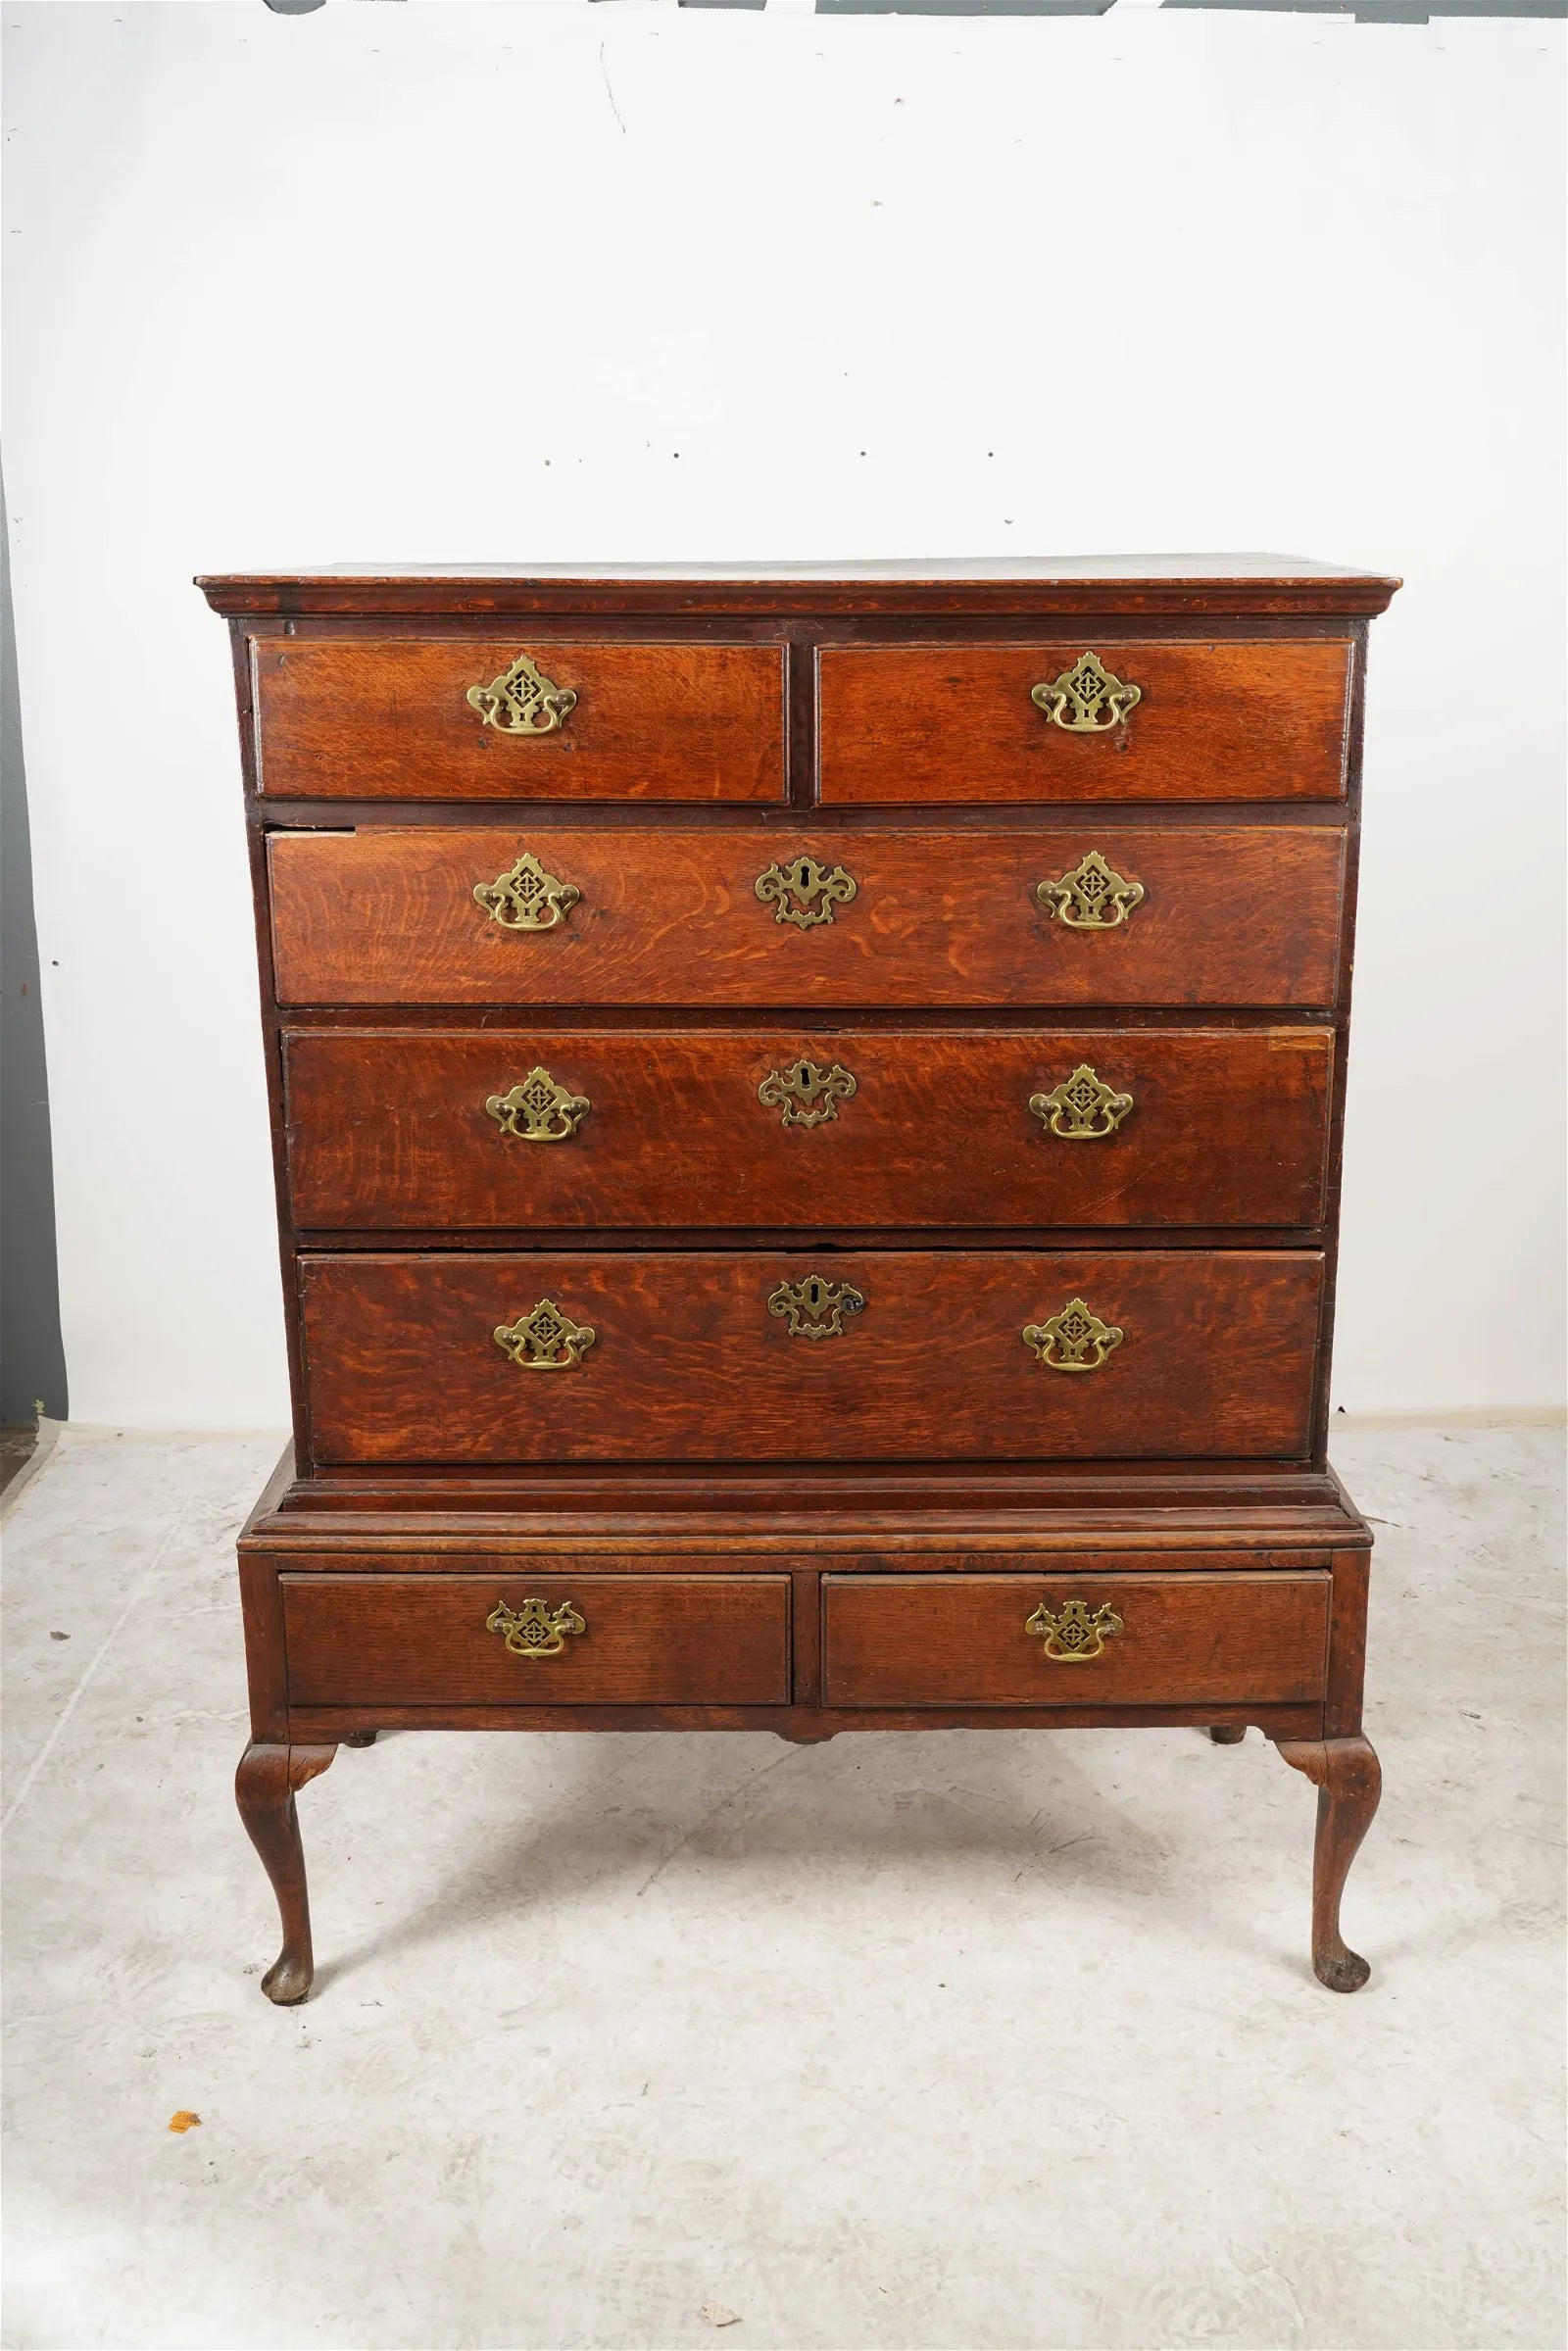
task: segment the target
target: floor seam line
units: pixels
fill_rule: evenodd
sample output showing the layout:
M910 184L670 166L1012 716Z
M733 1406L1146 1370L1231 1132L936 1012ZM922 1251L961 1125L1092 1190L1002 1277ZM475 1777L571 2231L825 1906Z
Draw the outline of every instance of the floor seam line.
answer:
M22 1807L103 1661L131 1613L157 1574L170 1547L186 1521L189 1501L180 1503L147 1566L99 1647L87 1665L29 1768L16 1795L0 1822L0 1837L4 1837Z

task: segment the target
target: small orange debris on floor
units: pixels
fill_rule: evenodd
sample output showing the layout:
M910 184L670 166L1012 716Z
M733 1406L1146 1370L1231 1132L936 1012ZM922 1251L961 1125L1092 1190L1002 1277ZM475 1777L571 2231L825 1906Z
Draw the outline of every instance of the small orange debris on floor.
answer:
M170 2132L184 2133L194 2127L200 2127L201 2117L197 2113L183 2109L175 2112L168 2126Z

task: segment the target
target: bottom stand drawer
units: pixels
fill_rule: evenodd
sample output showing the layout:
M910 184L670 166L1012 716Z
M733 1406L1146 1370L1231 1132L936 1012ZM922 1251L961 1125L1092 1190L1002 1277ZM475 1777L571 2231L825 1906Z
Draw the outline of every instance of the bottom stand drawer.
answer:
M790 1586L786 1576L518 1575L502 1564L493 1575L286 1574L281 1578L289 1699L294 1706L449 1705L785 1704L790 1696Z
M1131 1574L826 1576L823 1581L823 1703L844 1708L1190 1705L1306 1702L1320 1697L1325 1687L1331 1577L1326 1573Z

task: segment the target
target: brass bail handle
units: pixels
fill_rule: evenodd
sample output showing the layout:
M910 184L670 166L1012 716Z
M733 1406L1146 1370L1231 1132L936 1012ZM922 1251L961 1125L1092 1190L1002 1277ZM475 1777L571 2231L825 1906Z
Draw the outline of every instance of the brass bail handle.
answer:
M509 1653L523 1659L534 1659L557 1655L564 1649L566 1637L582 1636L588 1630L585 1618L568 1600L553 1608L540 1596L527 1596L515 1610L499 1600L486 1620L485 1629L502 1637Z
M579 699L573 689L557 687L524 652L487 685L475 684L466 689L466 702L479 713L484 724L510 736L536 737L558 731Z
M562 881L546 870L533 853L524 850L512 867L491 883L479 882L473 886L472 897L499 926L514 931L539 932L554 929L564 922L581 899L581 891L574 884Z
M1040 682L1031 689L1031 699L1056 726L1077 733L1106 733L1124 724L1130 711L1142 699L1142 690L1136 683L1124 683L1108 670L1094 652L1086 650L1074 665L1060 673L1054 682Z
M1072 1663L1087 1662L1102 1654L1106 1641L1122 1633L1125 1622L1107 1602L1092 1610L1083 1599L1075 1597L1065 1601L1055 1613L1044 1599L1025 1621L1025 1633L1042 1638L1044 1658L1054 1662Z

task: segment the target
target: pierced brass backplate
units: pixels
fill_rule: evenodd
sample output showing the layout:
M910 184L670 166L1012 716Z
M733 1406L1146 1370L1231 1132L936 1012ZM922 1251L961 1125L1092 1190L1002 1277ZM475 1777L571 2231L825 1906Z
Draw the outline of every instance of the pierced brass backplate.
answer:
M1025 1633L1042 1637L1045 1657L1058 1662L1084 1662L1102 1653L1105 1641L1124 1631L1123 1619L1107 1604L1102 1604L1091 1613L1086 1602L1076 1597L1066 1601L1056 1614L1043 1600L1025 1623Z
M847 905L857 896L858 884L843 867L824 868L804 853L782 865L774 864L758 877L755 887L758 900L774 906L776 922L790 923L803 930L834 920L834 905Z
M522 1658L540 1658L561 1653L566 1638L587 1632L585 1618L567 1601L552 1609L542 1597L526 1597L515 1610L499 1601L486 1621L486 1630L501 1635L510 1653Z
M528 655L522 653L487 686L473 685L466 690L466 702L481 714L484 723L512 735L541 736L558 730L578 700L575 690L558 687L543 674Z
M1066 1373L1084 1373L1098 1370L1113 1350L1121 1345L1125 1335L1121 1327L1107 1325L1080 1298L1075 1298L1042 1324L1026 1325L1021 1336L1045 1366Z
M1044 1121L1052 1134L1070 1140L1100 1139L1112 1134L1133 1106L1133 1096L1118 1092L1102 1082L1091 1065L1081 1064L1051 1093L1037 1094L1029 1098L1029 1110Z
M1078 865L1056 880L1038 883L1035 895L1048 916L1057 917L1067 928L1109 929L1122 923L1147 895L1141 882L1117 873L1097 850L1085 855Z
M810 1127L838 1117L838 1102L852 1100L858 1089L855 1076L837 1063L825 1070L810 1060L799 1058L783 1071L773 1070L758 1088L758 1099L764 1106L780 1108L782 1126Z
M513 1086L506 1095L488 1097L484 1107L508 1138L540 1143L555 1143L571 1139L591 1106L589 1100L559 1084L545 1067L535 1066L524 1079Z
M490 884L475 884L472 895L498 924L517 930L546 931L559 925L582 897L576 885L564 883L546 871L532 853L523 852L512 868Z
M766 1298L769 1315L788 1318L789 1334L814 1341L843 1334L843 1317L861 1313L866 1302L862 1294L849 1284L834 1283L812 1273L797 1283L781 1283Z
M1068 731L1104 733L1125 722L1128 713L1142 699L1142 689L1135 684L1124 684L1106 669L1095 653L1086 650L1071 668L1063 671L1053 683L1039 683L1031 689L1031 699L1054 722Z
M583 1354L595 1344L597 1333L592 1327L578 1325L549 1298L542 1298L533 1310L512 1326L498 1326L493 1333L494 1342L517 1367L545 1372L564 1372L579 1366Z

